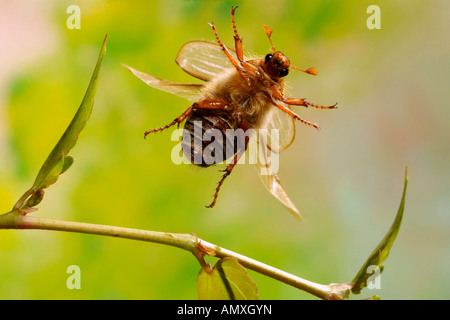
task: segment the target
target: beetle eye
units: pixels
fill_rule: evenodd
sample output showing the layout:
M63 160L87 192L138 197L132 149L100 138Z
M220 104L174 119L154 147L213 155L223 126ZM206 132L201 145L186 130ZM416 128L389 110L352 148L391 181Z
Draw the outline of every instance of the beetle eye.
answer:
M273 58L273 54L270 54L270 53L266 55L265 58L265 63L267 63Z
M280 71L280 77L284 77L284 76L288 75L289 71L289 70L290 69L286 68Z

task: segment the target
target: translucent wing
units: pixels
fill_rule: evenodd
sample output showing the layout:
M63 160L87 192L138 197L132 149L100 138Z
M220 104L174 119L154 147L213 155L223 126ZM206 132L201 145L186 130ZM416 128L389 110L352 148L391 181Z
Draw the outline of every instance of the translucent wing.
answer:
M203 86L204 85L198 84L189 84L177 83L155 77L145 73L139 71L131 67L124 65L124 67L131 71L136 77L140 79L148 85L154 88L176 95L184 98L192 102L198 101L200 96L200 92Z
M260 136L255 138L257 143L258 156L256 162L256 168L259 176L264 185L270 193L282 203L293 215L300 220L303 220L298 210L288 196L281 185L279 180L277 176L272 169L271 160L268 154L268 150L266 147L266 143L265 139L262 135L258 135Z
M268 135L266 143L268 148L272 151L279 153L284 150L291 145L295 137L295 129L294 118L279 109L275 106L273 106L272 110L268 112L261 127L268 130ZM278 133L277 137L273 137L273 129L277 129Z
M191 41L184 44L177 55L176 62L184 71L193 76L202 80L207 81L211 80L215 77L233 66L219 45L214 43L203 41ZM237 60L235 51L229 49L232 56Z

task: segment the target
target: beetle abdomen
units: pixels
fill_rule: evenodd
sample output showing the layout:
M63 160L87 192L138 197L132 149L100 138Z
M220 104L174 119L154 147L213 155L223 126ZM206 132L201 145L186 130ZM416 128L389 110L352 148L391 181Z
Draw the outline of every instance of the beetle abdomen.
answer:
M201 167L208 167L214 164L218 164L235 155L240 148L237 137L227 121L223 117L211 114L202 114L195 109L185 123L183 137L181 144L184 155L194 164Z

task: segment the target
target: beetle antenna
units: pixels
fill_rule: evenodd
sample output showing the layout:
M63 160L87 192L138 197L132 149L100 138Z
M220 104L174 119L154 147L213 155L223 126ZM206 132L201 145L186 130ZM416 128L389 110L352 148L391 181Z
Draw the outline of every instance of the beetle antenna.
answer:
M318 74L318 72L317 72L315 67L312 67L305 70L301 69L291 65L290 67L289 65L290 68L298 70L312 75L317 76Z
M267 35L271 45L273 53L277 52L276 51L276 50L271 39L271 37L273 30L267 26L265 25L263 25L264 30L266 34Z

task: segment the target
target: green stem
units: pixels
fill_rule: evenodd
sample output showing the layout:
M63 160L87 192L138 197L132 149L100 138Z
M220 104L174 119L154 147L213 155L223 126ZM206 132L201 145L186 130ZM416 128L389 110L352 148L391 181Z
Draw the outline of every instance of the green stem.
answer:
M12 211L8 213L0 216L0 229L4 228L21 229L35 229L61 231L73 232L87 234L91 234L114 237L136 240L158 243L181 248L192 252L197 247L197 239L194 235L188 234L183 234L160 232L120 227L86 223L48 219L30 216L17 215Z
M220 247L202 240L199 240L202 246L207 249L215 252L215 256L219 258L232 257L238 260L240 264L247 268L299 289L307 292L325 300L338 300L345 299L344 291L351 288L346 284L333 285L335 284L327 285L319 284L299 277L286 272L250 258L226 249Z
M19 210L24 206L25 202L35 191L32 187L31 189L28 189L20 198L16 203L14 206L12 211L10 212L16 212L18 215L18 210Z
M318 284L301 278L265 264L229 250L220 247L200 239L192 234L188 234L161 232L103 225L68 221L55 220L17 214L16 210L0 215L0 229L34 229L63 231L106 236L158 243L180 248L191 252L197 257L199 250L208 254L213 255L219 258L232 257L238 260L240 264L247 268L307 292L323 299L344 299L343 290L341 286Z

